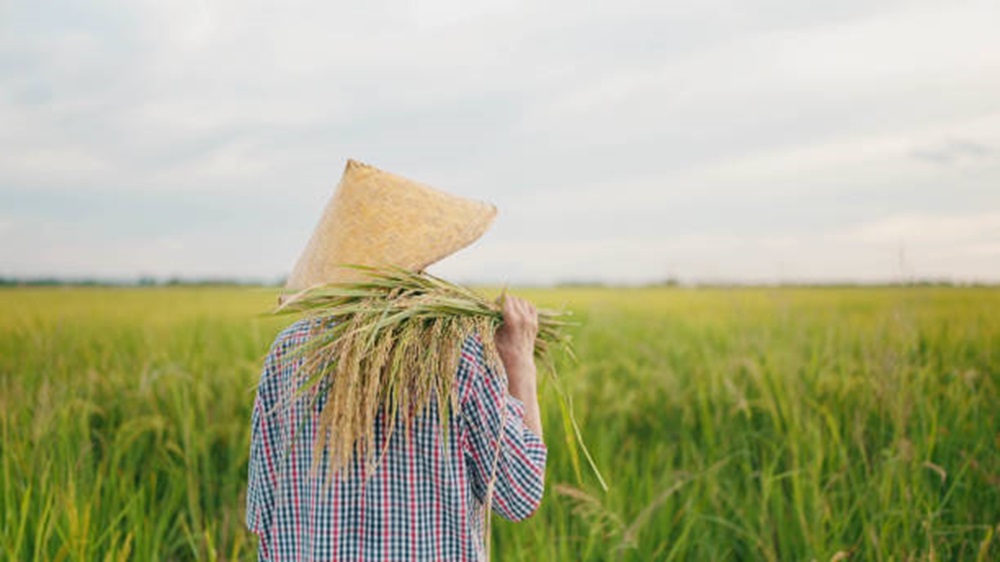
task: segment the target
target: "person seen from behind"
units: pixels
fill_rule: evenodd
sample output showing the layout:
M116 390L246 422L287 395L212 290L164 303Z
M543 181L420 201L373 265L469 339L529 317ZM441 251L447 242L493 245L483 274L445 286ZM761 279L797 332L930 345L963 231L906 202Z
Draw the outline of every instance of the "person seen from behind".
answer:
M258 558L263 561L479 561L488 558L488 508L509 521L525 520L539 508L543 494L547 454L537 396L537 371L534 359L539 316L530 301L508 294L502 301L502 323L492 339L503 368L491 366L480 337L469 337L462 343L453 390L456 404L442 421L435 396L404 429L388 432L393 422L380 413L373 433L380 459L372 470L360 458L353 458L346 469L331 476L325 466L326 454L314 459L314 448L323 402L295 390L303 358L295 352L316 332L316 319L302 319L283 330L275 339L265 360L253 405L245 523L258 537ZM494 206L451 195L351 160L340 183L285 287L292 293L318 285L351 280L356 273L341 264L388 265L418 271L475 241L485 232L496 213Z

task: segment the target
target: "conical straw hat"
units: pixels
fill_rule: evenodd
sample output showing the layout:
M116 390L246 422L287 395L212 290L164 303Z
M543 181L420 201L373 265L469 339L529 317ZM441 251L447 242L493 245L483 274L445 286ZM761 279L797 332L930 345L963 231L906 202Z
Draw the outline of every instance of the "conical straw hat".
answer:
M349 159L337 189L326 207L305 249L294 267L285 287L288 292L298 292L321 284L356 281L364 276L363 272L342 266L346 264L372 266L395 266L418 271L467 246L476 240L486 231L496 214L496 207L450 194Z

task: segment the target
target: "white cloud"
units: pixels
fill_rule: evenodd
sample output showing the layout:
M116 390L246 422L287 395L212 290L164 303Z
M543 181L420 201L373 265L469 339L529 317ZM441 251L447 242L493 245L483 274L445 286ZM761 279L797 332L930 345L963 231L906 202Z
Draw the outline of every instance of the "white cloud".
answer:
M371 3L223 1L93 3L65 0L57 6L5 5L0 31L0 199L8 215L53 224L46 237L28 236L0 262L12 272L185 272L230 271L266 277L286 272L348 157L356 157L447 189L499 203L501 219L481 246L489 255L456 256L455 274L539 280L592 277L638 280L665 276L767 279L777 276L892 277L900 238L917 270L967 276L986 274L996 241L978 230L966 237L922 237L904 230L1000 207L1000 148L1000 45L994 27L1000 8L988 2L844 2L821 5L781 0L663 2L381 1ZM153 196L181 201L196 198L230 209L231 223L207 228L182 206L164 207L155 232L102 211L100 201L119 200L124 207ZM231 250L248 239L272 248L256 260ZM61 211L68 194L86 194L72 214ZM863 229L889 229L867 243L855 239ZM264 225L261 210L276 200L283 204Z
M761 128L781 116L809 115L806 122L787 121L793 131L823 125L832 134L884 131L903 125L910 128L935 124L948 119L966 119L995 108L992 93L1000 89L1000 49L996 49L995 18L985 17L983 7L953 5L907 11L895 11L866 18L803 28L778 28L712 43L692 52L665 56L662 62L643 65L625 64L588 76L586 81L566 83L563 90L526 114L520 126L526 134L541 134L550 142L574 140L602 147L648 138L701 138L708 135L725 145L726 137ZM839 120L830 124L823 112ZM927 38L947 36L947 40L931 41Z

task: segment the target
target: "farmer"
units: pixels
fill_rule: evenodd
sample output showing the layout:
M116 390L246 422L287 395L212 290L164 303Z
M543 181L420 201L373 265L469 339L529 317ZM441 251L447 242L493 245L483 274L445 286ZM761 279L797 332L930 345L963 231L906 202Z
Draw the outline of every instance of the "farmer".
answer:
M509 521L525 520L538 508L542 497L547 450L544 444L537 397L534 348L538 325L536 309L525 300L508 295L502 308L503 322L494 339L504 370L498 373L486 362L483 342L471 337L463 343L454 385L459 400L442 427L435 399L411 422L412 427L386 435L377 423L375 440L386 453L370 473L356 458L350 470L330 477L326 470L311 471L319 411L317 406L294 392L293 375L303 360L292 352L309 337L311 320L301 320L279 333L265 361L253 407L246 517L246 526L259 536L259 559L271 561L388 561L461 561L486 559L485 509L492 484L491 509ZM418 271L472 243L484 233L497 212L493 206L453 196L350 160L337 190L285 287L292 293L319 284L354 280L360 273L338 264L393 265ZM278 409L282 399L292 406Z

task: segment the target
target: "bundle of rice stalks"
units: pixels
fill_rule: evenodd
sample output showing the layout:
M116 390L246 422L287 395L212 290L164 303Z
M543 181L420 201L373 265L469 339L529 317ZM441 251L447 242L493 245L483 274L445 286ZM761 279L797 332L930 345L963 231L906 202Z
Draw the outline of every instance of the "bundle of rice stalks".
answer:
M398 418L405 426L429 404L433 396L437 400L442 431L447 431L448 413L458 405L454 382L463 342L471 336L480 339L487 361L496 371L503 368L492 337L502 321L501 303L491 302L475 292L426 273L397 268L353 267L364 273L362 281L326 285L299 293L277 309L278 313L302 313L315 319L309 341L298 350L304 362L297 375L295 399L305 393L325 398L314 447L314 463L326 450L333 473L347 467L353 455L359 455L370 469L377 465L374 437L376 416L384 409L390 433ZM577 445L605 490L606 486L584 443L572 414L572 404L559 383L554 358L556 351L572 356L571 340L564 330L570 324L563 313L539 309L539 330L534 353L560 399L569 448L578 479L582 479Z

